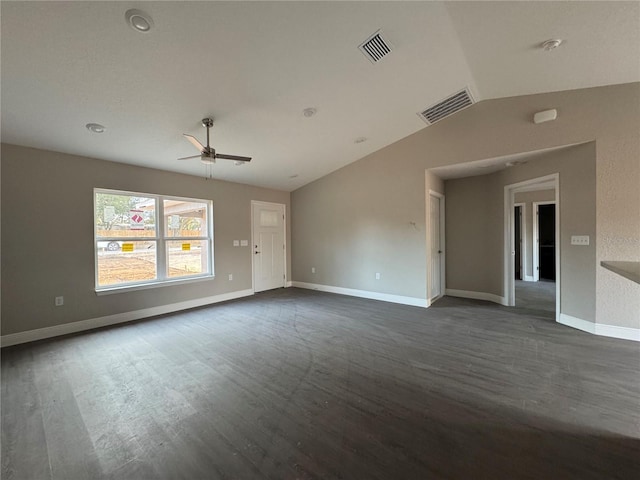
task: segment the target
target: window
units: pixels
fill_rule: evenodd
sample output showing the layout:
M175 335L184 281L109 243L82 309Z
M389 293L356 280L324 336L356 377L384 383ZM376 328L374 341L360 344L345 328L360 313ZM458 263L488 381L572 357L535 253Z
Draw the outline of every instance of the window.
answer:
M212 205L212 201L108 190L94 189L94 213L96 276L96 291L144 285L162 284L166 282L213 276Z

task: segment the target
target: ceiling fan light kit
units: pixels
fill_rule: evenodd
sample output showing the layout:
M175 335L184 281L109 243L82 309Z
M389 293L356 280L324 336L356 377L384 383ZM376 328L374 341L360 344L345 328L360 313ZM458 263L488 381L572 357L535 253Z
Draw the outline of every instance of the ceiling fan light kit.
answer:
M200 154L192 156L179 158L178 160L185 160L197 158L200 158L201 162L207 165L215 163L216 159L234 160L236 165L238 165L251 161L251 157L223 154L218 154L213 147L210 146L210 129L214 123L213 118L210 117L202 119L201 123L207 130L207 142L206 146L202 145L196 138L188 134L183 134L183 136L195 146L200 152Z

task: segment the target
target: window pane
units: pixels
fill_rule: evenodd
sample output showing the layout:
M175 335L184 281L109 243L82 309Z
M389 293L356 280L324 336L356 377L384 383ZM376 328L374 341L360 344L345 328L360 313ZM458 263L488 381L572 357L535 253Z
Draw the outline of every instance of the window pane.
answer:
M109 237L155 237L155 206L156 199L124 194L117 194L96 192L95 205L95 219L96 237L100 238Z
M164 201L165 231L166 237L204 237L208 236L207 218L207 204L202 202L198 202L186 200L172 199Z
M97 241L98 287L118 285L116 284L153 280L157 278L156 253L156 241Z
M168 277L173 278L191 275L196 275L209 273L209 261L208 240L181 240L177 241L166 241L167 254Z

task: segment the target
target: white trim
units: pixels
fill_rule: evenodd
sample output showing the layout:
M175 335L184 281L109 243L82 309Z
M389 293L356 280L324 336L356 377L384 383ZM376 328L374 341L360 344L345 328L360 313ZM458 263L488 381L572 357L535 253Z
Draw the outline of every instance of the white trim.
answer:
M11 334L0 337L0 343L2 347L25 343L93 329L174 312L221 302L253 295L253 291L248 289L206 297L170 304L153 307L95 318L48 327Z
M282 287L288 286L287 269L288 246L287 241L287 225L286 221L287 215L286 208L286 204L254 200L251 200L251 245L255 245L254 230L254 207L258 205L271 206L269 207L281 206L283 210L283 242L284 246L283 251L283 269L284 275ZM254 247L251 247L252 283L252 288L254 294L255 292L255 260Z
M395 295L369 291L365 291L354 289L303 282L293 281L292 284L294 287L320 291L376 300L413 306L420 307L427 307L427 303L426 299L420 298Z
M529 282L533 282L535 281L533 276L525 275L524 280L524 281Z
M195 276L191 278L187 277L184 277L173 280L164 280L166 281L134 285L128 284L124 286L115 287L98 289L95 290L95 294L99 296L130 292L140 290L152 289L169 286L179 285L198 282L214 280L215 276L207 274L203 276Z
M285 285L285 288L288 288L293 286L292 283L294 282L290 281L287 281Z
M426 271L427 275L426 282L427 287L426 294L426 304L429 306L441 297L445 295L446 285L446 255L445 214L445 195L431 189L426 190L426 203L425 207L426 217L425 225L426 241L426 248L427 266ZM430 299L431 285L431 264L430 260L431 256L431 196L437 197L440 201L440 246L442 253L440 257L440 295Z
M597 333L595 329L596 323L588 321L562 313L561 313L558 318L557 322L566 326L570 327L593 334Z
M640 329L595 323L581 319L565 314L560 314L560 318L558 319L558 323L595 335L640 342Z
M640 342L640 329L636 328L625 327L610 325L595 323L595 331L596 335L609 337L628 340Z
M501 296L485 292L469 291L453 289L446 289L444 293L448 296L464 298L482 300L488 301L502 305L507 307L507 302L505 298Z
M526 191L555 189L556 221L556 246L555 250L556 270L556 295L555 318L559 321L560 310L561 286L560 261L561 250L560 239L560 196L559 173L552 174L504 186L504 267L503 278L506 306L515 306L514 239L513 233L515 193ZM536 275L534 265L534 280ZM533 248L535 254L535 242ZM532 224L536 223L534 218Z

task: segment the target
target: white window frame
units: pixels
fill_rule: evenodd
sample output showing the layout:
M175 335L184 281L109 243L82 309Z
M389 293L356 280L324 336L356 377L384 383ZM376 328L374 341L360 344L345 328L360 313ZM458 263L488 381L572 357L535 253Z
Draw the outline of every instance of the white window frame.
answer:
M94 244L95 288L96 294L100 295L179 284L208 280L215 278L214 263L214 239L213 216L213 200L166 195L99 188L94 188L93 197L93 228ZM155 216L155 237L97 237L96 232L96 200L97 194L136 196L152 199L156 201ZM99 286L98 281L99 276L98 265L98 242L107 242L110 241L132 242L139 241L156 241L156 279L121 283L113 285ZM206 204L207 236L189 237L171 237L166 235L164 209L164 200L174 200ZM167 264L167 254L166 243L172 241L186 241L202 241L206 242L208 250L207 268L208 272L196 275L190 275L176 278L168 277Z

